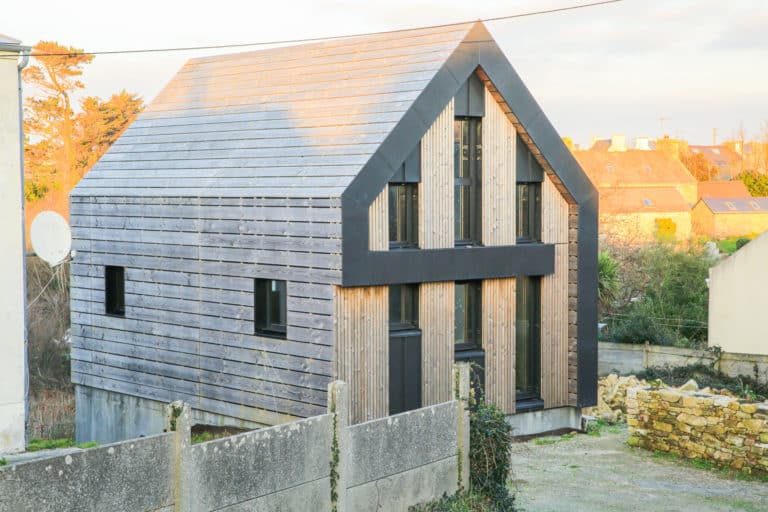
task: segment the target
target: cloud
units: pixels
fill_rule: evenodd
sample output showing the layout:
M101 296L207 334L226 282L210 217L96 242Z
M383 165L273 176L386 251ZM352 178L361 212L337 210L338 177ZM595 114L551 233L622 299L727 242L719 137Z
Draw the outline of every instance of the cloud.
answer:
M723 30L719 34L711 43L711 48L715 50L764 50L768 49L768 36L766 33L766 27L768 27L768 15L760 15L742 19Z

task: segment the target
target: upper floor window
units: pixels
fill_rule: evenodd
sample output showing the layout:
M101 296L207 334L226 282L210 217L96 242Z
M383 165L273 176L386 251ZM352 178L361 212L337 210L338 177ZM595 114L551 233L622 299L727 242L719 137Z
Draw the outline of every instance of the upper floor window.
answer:
M482 136L482 117L464 117L455 119L454 126L454 200L455 244L461 245L481 244L481 210Z
M105 266L105 310L106 314L118 316L125 316L125 276L124 267L114 266Z
M537 182L517 183L517 240L523 242L537 242L541 241L541 184Z
M389 331L414 330L419 328L419 292L418 285L414 284L402 284L398 285L391 285L389 291Z
M455 287L455 351L479 349L482 345L482 328L481 324L482 318L482 286L481 281L469 281L465 282L456 282Z
M255 334L284 338L286 337L286 322L287 298L286 281L281 280L259 279L255 279L254 288L254 308Z
M389 240L391 249L402 248L418 248L418 183L389 183Z

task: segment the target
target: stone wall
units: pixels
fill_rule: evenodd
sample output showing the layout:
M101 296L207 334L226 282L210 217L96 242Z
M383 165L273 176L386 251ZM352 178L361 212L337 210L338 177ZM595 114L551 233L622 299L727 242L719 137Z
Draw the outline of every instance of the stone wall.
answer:
M720 466L728 467L748 473L755 471L768 473L768 403L748 403L728 396L705 394L698 391L684 391L672 388L655 389L638 387L627 389L627 421L630 433L629 444L651 450L665 452L693 459L709 460Z

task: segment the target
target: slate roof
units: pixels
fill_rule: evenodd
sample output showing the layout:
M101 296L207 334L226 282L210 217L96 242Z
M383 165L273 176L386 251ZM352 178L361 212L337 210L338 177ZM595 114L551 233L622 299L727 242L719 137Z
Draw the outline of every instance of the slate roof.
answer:
M698 199L707 198L748 198L752 197L750 193L742 181L738 180L730 181L710 181L698 183Z
M753 197L748 199L742 198L704 198L701 200L713 213L744 214L749 213L768 214L768 197Z
M596 187L633 186L666 186L693 185L697 182L681 162L660 151L628 150L624 152L575 151L574 156Z
M73 195L240 196L273 197L339 197L473 27L474 23L447 27L412 30L189 60L73 191Z
M600 214L609 214L662 213L684 213L690 211L690 207L678 190L673 187L615 187L617 188L599 189L600 199Z

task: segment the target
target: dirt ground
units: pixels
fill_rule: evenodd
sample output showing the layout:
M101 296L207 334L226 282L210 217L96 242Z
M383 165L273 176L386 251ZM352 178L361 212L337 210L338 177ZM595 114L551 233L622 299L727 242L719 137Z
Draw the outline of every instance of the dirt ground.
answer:
M625 442L627 437L625 429L612 429L613 433L604 431L600 437L580 435L551 444L541 440L514 444L512 448L512 486L517 492L517 503L520 509L530 512L596 512L600 511L621 512L690 512L738 511L761 512L768 511L768 483L757 481L744 481L728 477L721 472L698 468L645 451L628 447Z

